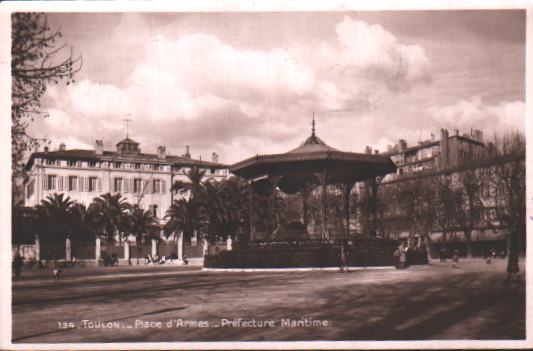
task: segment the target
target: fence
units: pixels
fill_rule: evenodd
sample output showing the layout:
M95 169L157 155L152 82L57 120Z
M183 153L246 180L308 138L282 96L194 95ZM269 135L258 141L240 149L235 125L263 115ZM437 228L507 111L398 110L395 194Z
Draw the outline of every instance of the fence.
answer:
M143 258L150 254L151 254L152 246L150 245L130 245L130 257L133 259L139 258Z
M64 260L66 255L65 242L56 242L58 243L50 244L41 244L40 249L40 259L43 260Z
M184 246L184 255L185 255L189 258L199 258L204 256L204 248L203 243L199 243L198 245L194 246L192 244L186 243Z
M247 248L230 251L221 251L213 256L210 249L209 255L204 258L204 267L233 268L272 268L295 267L338 267L340 263L340 242L310 241L303 242L254 243ZM395 262L393 252L397 245L397 241L387 240L357 240L345 245L348 266L393 266ZM223 250L217 245L212 248ZM419 263L417 258L415 264Z
M72 246L72 257L77 259L75 260L90 260L95 259L95 244L93 243L77 244L73 243Z
M101 248L101 252L105 252L110 256L116 255L117 258L122 259L124 258L124 246L122 245L102 245Z

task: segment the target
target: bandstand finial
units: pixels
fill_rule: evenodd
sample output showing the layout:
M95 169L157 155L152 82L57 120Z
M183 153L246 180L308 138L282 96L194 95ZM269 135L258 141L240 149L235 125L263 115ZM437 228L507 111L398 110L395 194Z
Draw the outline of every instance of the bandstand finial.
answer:
M315 114L313 111L312 126L312 136L315 136Z

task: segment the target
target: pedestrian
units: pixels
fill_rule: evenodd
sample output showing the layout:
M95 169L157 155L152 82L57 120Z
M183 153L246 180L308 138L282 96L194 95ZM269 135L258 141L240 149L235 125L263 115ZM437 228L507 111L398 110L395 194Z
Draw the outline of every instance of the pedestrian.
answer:
M446 262L446 250L443 246L439 251L440 262Z
M404 243L402 243L399 248L400 253L399 260L399 268L402 269L406 268L406 259L407 261L406 249L404 245Z
M396 248L393 253L393 256L396 269L400 268L399 267L399 263L400 249L398 248Z
M456 249L453 250L452 259L453 262L452 267L454 268L458 268L457 266L459 259L459 251Z
M54 267L53 274L56 280L59 280L60 276L62 272L62 269L58 267L56 267L55 269Z
M23 258L18 251L17 251L15 256L13 260L13 267L15 272L15 276L18 280L21 276L21 271L23 264Z
M340 255L340 272L342 273L344 270L345 268L346 272L350 272L349 271L347 264L347 256L346 251L344 245L341 246Z
M183 265L188 265L188 260L186 255L183 255L182 261L183 259Z
M518 253L514 252L510 252L509 254L507 270L508 275L505 281L505 282L509 282L513 277L520 283L522 282L522 278L518 275L519 271L518 260Z

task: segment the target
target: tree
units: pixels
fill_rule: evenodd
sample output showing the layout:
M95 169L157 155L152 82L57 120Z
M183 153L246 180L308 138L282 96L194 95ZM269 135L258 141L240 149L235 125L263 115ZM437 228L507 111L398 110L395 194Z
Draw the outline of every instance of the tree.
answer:
M61 36L61 31L52 31L48 25L46 14L42 13L19 13L12 14L12 46L11 50L12 98L11 112L12 122L12 172L14 181L23 175L23 164L25 152L33 146L38 145L39 140L27 134L27 126L38 116L47 116L40 108L40 100L49 84L64 81L68 85L74 82L73 75L80 70L82 65L81 57L74 58L72 48L66 53L67 45L58 43Z
M526 204L525 189L526 185L525 180L526 173L525 158L525 140L523 135L518 133L505 135L501 140L496 139L494 145L491 149L491 157L493 161L490 166L486 168L485 176L485 180L491 184L491 194L495 207L496 218L503 227L507 228L509 239L509 246L508 248L510 253L517 254L524 249L525 242L526 222Z
M441 231L443 243L446 244L448 234L453 232L456 228L456 218L457 196L457 192L455 192L452 186L452 180L450 176L446 174L442 174L427 179L431 186L429 189L433 189L435 193L435 202L434 206L435 212L435 222L437 229Z
M130 213L127 217L127 222L128 232L134 235L136 239L136 243L139 244L155 237L157 232L158 226L158 220L154 217L152 212L148 210L144 210L137 206L133 206Z
M458 228L463 231L465 237L467 248L467 257L473 257L472 236L472 232L475 226L479 224L482 217L484 207L481 198L481 190L483 183L481 177L481 169L476 166L476 160L469 160L468 165L463 165L463 169L456 174L456 183L457 187L455 191L455 198L457 202L456 209L456 221Z
M99 223L98 218L98 214L94 206L89 206L89 209L83 204L78 203L74 203L70 210L70 218L73 228L77 228L71 234L72 241L77 243L93 241L97 234Z
M108 242L114 242L117 231L122 231L127 230L127 217L131 208L131 204L127 203L125 198L119 193L115 194L107 193L93 199L94 210L99 218L99 221L105 232Z
M74 203L69 196L65 197L63 193L59 194L55 192L53 195L49 195L46 199L42 200L40 205L36 205L37 214L39 221L43 240L49 244L54 243L59 243L64 242L66 238L72 234L75 229L73 226L71 215L71 210L74 205Z

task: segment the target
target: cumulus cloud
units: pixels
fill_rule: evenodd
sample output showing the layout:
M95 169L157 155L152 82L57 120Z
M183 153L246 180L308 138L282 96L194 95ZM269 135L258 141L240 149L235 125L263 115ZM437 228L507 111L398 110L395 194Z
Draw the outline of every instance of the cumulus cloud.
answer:
M152 26L150 32L142 30L142 36L128 35L128 28L140 29L136 21L122 21L106 42L120 41L120 53L128 43L136 47L130 56L128 75L116 80L116 84L101 84L89 77L67 87L51 87L47 93L47 106L51 106L50 119L31 127L61 141L69 140L68 148L77 145L93 145L95 138L103 139L107 147L113 145L125 135L124 118L131 113L130 135L141 143L143 152L154 152L157 145L166 145L170 153L181 154L186 144L191 145L193 156L208 155L215 150L227 162L234 162L257 153L283 152L296 146L308 136L311 112L318 111L318 130L320 137L332 145L344 150L361 151L365 145L383 146L402 138L415 138L437 127L497 130L507 126L522 125L524 104L520 102L504 102L487 106L477 97L452 105L417 111L421 115L397 113L398 109L406 110L403 98L416 90L421 95L424 86L431 82L433 68L425 48L401 39L382 26L345 17L330 28L329 39L317 39L313 44L284 42L267 47L250 47L226 40L215 32L199 32L193 28L174 30L172 25L162 30ZM382 106L393 99L396 109L385 110Z
M525 104L521 101L502 101L496 104L485 104L480 96L475 96L468 99L461 100L452 105L430 108L428 111L432 125L450 129L458 129L462 131L468 131L472 128L482 130L487 137L490 137L512 131L524 132L525 126Z
M425 51L421 46L404 44L395 36L379 25L373 25L346 17L334 27L338 38L334 43L322 43L319 49L316 65L325 77L335 81L335 86L322 85L318 93L324 107L334 109L345 106L368 108L388 95L408 91L413 85L430 82L430 63Z

